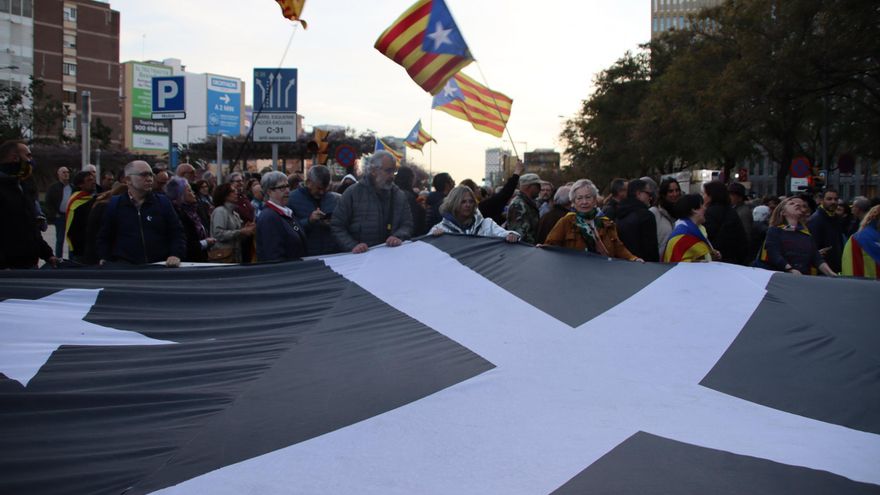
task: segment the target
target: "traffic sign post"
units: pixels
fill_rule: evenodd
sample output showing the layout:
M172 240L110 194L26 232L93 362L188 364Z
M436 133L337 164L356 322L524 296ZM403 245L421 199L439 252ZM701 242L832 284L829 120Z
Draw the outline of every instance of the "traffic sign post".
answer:
M152 119L156 120L165 119L182 119L186 118L185 105L185 80L184 76L158 76L152 78Z
M239 136L241 132L241 85L238 79L214 75L207 75L207 101L208 117L207 134L222 134L226 136Z
M297 135L297 100L298 70L293 68L254 68L254 98L253 103L254 113L253 136L254 142L295 142Z

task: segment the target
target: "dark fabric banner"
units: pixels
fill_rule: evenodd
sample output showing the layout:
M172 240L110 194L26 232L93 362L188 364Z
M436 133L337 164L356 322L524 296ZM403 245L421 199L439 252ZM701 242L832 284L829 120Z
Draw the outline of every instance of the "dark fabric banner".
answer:
M0 494L481 493L670 493L734 493L877 493L880 483L878 338L869 302L880 300L880 283L793 276L722 264L640 264L489 239L445 235L394 247L291 263L222 267L0 271Z

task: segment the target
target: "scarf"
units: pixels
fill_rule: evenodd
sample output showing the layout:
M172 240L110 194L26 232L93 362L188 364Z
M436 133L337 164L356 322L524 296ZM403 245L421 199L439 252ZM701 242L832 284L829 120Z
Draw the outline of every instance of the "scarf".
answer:
M196 203L182 203L179 208L192 222L194 224L197 234L199 240L203 240L207 238L207 232L198 214L196 207Z
M274 211L284 218L291 219L292 217L292 210L286 207L278 205L270 200L265 203L266 208L272 209Z
M452 226L456 228L462 233L467 234L469 229L473 227L474 223L475 217L471 217L466 224L462 224L450 213L444 213L442 216L443 220Z
M602 219L600 210L597 207L588 212L576 212L575 224L586 244L588 252L598 253L603 255L607 255L607 250L599 237L597 229L602 227Z

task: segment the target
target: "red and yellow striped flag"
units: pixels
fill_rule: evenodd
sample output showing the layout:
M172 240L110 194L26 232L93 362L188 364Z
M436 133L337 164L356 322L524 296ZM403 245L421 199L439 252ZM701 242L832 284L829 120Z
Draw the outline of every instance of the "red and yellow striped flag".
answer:
M501 93L492 90L484 86L462 73L458 73L448 82L441 92L434 97L432 108L440 110L460 119L470 122L475 129L498 137L502 136L511 113L512 99Z
M299 17L304 7L305 0L276 0L282 10L282 13L284 17L293 21L297 21L301 23L304 29L307 28L307 23Z
M421 87L433 95L438 93L450 78L473 60L467 47L443 0L419 0L405 12L388 28L380 36L373 47L404 68L413 80Z

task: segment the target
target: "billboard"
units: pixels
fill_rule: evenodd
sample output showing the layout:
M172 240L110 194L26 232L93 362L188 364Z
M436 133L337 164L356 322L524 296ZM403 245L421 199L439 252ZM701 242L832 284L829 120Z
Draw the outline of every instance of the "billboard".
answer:
M152 152L168 150L171 131L167 121L159 120L152 120L152 78L158 76L172 76L172 69L167 66L134 62L131 65L131 76L129 92L131 100L131 149L141 151L148 151Z
M242 90L240 80L233 78L207 74L206 80L207 88L207 134L222 134L226 136L237 136L241 134L242 101L241 94Z

